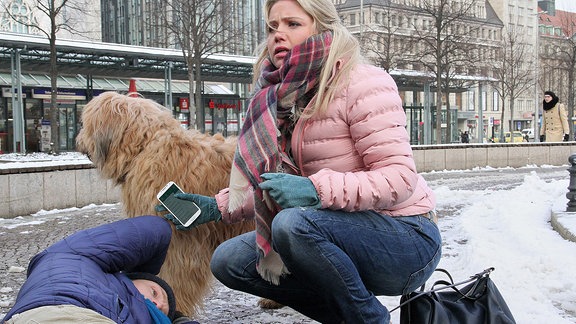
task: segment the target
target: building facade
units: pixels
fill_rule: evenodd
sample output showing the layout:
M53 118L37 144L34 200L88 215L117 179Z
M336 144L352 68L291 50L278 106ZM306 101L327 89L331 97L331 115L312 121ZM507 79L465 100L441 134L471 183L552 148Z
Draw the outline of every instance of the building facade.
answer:
M212 52L239 55L252 55L255 48L264 37L264 30L261 12L262 0L167 0L101 0L102 29L102 41L107 42L153 47L174 48L179 48L178 42L175 38L173 27L174 14L171 12L182 7L187 7L190 13L196 13L200 19L209 19L218 24L214 42L218 44ZM226 22L226 26L222 29L221 22Z
M555 92L568 109L569 116L571 117L571 138L574 138L576 126L576 120L573 118L574 114L576 84L576 13L558 10L554 7L554 3L549 1L541 1L540 6L541 12L538 17L539 24L540 44L539 50L540 74L538 80L538 89L541 94L545 91L550 90Z
M57 37L61 38L85 40L100 41L101 37L100 24L100 3L87 0L69 0L66 6L63 6L56 17L55 22L57 29ZM50 18L44 13L47 11L40 8L48 6L48 1L44 0L32 1L34 0L0 0L0 7L10 9L0 13L0 31L37 35L50 34Z
M463 17L441 32L446 32L442 40L465 43L470 60L460 60L456 51L452 54L453 69L444 73L454 75L450 82L440 86L451 90L442 96L443 120L447 110L451 112L450 128L443 122L442 126L451 129L451 134L446 134L442 142L458 142L459 133L466 131L471 134L472 142L488 141L504 132L533 127L539 116L535 112L541 99L537 97L535 81L536 62L537 30L537 4L535 0L459 0L455 1L405 0L333 0L341 13L342 19L361 40L366 54L375 64L387 69L397 82L408 113L415 107L425 106L425 99L429 98L430 106L435 107L438 100L434 94L437 85L432 79L426 88L426 81L433 77L436 67L433 56L422 55L434 49L424 32L438 27L439 6L446 3L453 12L459 10ZM518 47L522 48L524 58L519 65L525 79L516 86L512 101L510 94L504 95L503 86L498 81L502 79L502 66L498 63L505 54L502 49L512 34ZM430 119L409 116L410 126L413 143L426 144L435 142L434 138L414 138L414 134L422 133L415 124L436 126ZM443 48L450 51L450 45Z

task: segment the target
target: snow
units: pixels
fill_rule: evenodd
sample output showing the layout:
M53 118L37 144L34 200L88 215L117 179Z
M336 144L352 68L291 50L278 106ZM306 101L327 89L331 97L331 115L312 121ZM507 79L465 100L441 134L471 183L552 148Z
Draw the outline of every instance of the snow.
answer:
M510 184L505 175L488 187L469 180L467 173L471 170L455 171L437 171L424 174L425 178L443 176L453 178L444 182L436 180L432 186L437 196L438 210L449 211L439 221L444 243L443 254L439 267L449 270L456 281L461 281L489 267L496 268L491 276L507 302L518 323L576 323L576 315L576 243L563 239L550 225L551 211L564 211L567 203L568 172L563 167L566 177L547 178L543 173L548 167L531 167L535 169L527 173L518 184ZM75 153L68 153L57 156L25 156L14 154L0 155L0 163L9 160L13 162L0 164L0 168L23 166L31 164L59 165L70 162L90 163L85 156ZM294 318L266 318L269 313L259 313L261 323L292 323ZM399 297L378 297L390 309L398 305ZM562 224L576 234L576 213ZM16 219L0 219L0 227L15 226L23 222ZM399 323L399 310L392 313L392 323ZM44 216L60 211L40 211L36 216ZM34 217L30 222L42 222L41 217ZM438 273L429 282L442 278ZM42 162L31 162L33 157ZM0 286L0 291L11 288ZM247 299L252 304L255 299ZM452 182L460 184L453 187Z
M444 239L454 252L445 251L439 267L453 270L453 276L463 278L491 266L497 268L491 276L505 297L518 323L543 323L549 321L555 323L573 323L576 313L576 279L573 274L576 264L576 243L562 239L556 231L552 230L549 223L551 210L563 210L568 202L565 197L568 180L546 182L534 172L525 178L521 185L510 190L449 190L445 188L436 188L440 208L444 205L460 206L457 216L444 219L441 226L446 230L443 234ZM572 320L563 319L569 312ZM450 244L464 241L465 244Z
M58 165L68 165L91 164L91 162L86 155L78 152L64 152L57 155L54 155L42 153L38 153L24 154L18 153L0 154L0 169L22 168L29 167L42 167Z

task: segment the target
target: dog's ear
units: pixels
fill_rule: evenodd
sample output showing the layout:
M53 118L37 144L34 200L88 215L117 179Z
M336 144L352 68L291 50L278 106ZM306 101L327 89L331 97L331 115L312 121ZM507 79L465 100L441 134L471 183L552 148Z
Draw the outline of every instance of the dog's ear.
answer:
M113 137L110 131L106 129L101 129L94 134L94 153L91 157L92 161L97 165L104 165L108 156L109 150L110 152L110 147L112 143Z

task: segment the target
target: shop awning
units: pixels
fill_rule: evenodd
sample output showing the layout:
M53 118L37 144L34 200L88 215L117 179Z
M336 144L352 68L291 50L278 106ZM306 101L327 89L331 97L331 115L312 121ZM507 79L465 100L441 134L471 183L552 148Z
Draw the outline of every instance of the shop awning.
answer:
M94 77L92 80L92 86L94 90L127 92L129 87L130 79L112 78L98 78ZM150 92L165 93L165 88L164 80L158 79L135 78L136 82L136 87L138 92ZM43 74L33 74L23 73L21 78L23 87L38 88L50 88L50 76ZM76 89L87 89L87 79L81 75L75 76L59 76L57 83L59 88ZM234 92L229 89L223 84L204 83L204 90L206 94L227 94L234 95ZM176 80L172 80L171 87L173 93L189 93L189 83L186 81ZM9 73L0 73L0 86L4 87L6 86L10 87L12 75Z

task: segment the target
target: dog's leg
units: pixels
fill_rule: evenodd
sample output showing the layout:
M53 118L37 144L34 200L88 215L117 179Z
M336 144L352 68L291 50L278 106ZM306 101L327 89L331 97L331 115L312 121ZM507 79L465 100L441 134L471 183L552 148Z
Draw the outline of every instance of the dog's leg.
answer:
M266 309L278 309L283 307L285 306L281 304L274 301L270 299L263 298L258 301L258 304L261 308Z

